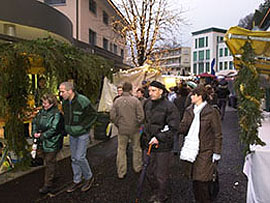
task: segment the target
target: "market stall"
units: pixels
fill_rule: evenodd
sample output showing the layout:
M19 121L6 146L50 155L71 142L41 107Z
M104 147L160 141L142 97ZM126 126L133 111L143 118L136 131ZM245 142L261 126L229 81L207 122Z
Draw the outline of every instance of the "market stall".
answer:
M270 169L270 141L269 137L270 123L270 114L263 110L262 101L265 100L269 102L270 97L267 97L267 88L270 84L269 76L270 72L270 32L260 31L252 31L237 27L232 27L227 32L225 36L225 41L231 52L234 58L234 64L238 72L236 79L238 97L240 97L240 103L238 107L239 121L241 129L240 138L245 147L244 153L246 154L243 172L248 176L247 203L270 202L269 194L270 192L269 181L269 177L268 173ZM265 87L264 91L261 90Z

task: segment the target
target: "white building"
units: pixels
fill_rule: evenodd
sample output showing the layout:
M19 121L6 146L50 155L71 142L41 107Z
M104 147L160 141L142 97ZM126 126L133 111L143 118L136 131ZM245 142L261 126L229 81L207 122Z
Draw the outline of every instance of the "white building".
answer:
M157 62L158 59L158 66L162 69L162 73L164 74L181 75L185 74L186 75L190 73L190 62L191 48L189 47L177 47L179 48L165 49L154 53L155 57L154 57Z
M225 70L234 69L233 64L233 58L228 49L223 39L225 34L228 30L211 27L213 28L204 29L199 31L192 32L191 65L192 63L191 74L197 75L206 72L211 73L213 69L216 73L221 70Z

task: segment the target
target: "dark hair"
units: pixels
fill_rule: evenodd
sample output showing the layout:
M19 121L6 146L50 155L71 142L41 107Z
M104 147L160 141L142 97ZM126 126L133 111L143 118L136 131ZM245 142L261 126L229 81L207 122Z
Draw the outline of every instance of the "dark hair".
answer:
M192 95L198 94L196 95L201 96L202 96L202 100L205 101L208 99L208 95L206 90L204 86L200 85L198 86L194 89L192 91Z
M144 93L145 92L143 88L138 88L136 92L139 92L140 91L143 95Z
M123 92L130 92L132 89L133 88L131 83L129 82L125 82L123 85Z

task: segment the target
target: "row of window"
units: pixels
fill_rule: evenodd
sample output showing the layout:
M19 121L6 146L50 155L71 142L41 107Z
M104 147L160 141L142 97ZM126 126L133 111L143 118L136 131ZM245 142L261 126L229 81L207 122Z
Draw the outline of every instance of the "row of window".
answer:
M199 61L197 60L202 61L205 59L208 60L210 59L210 51L209 49L207 50L203 50L196 52L198 51L194 51L193 54L193 61ZM199 58L198 56L199 54Z
M195 48L201 48L208 47L208 36L204 37L203 37L195 39ZM217 42L222 42L224 38L221 36L217 36Z
M208 36L204 37L203 37L196 39L195 40L195 48L199 48L208 47Z
M118 48L116 44L109 43L109 40L105 38L103 38L103 48L106 50L113 52L114 54L118 54ZM97 41L97 33L90 29L89 30L89 44L94 45L92 46L96 46L97 42L96 39ZM121 57L124 57L124 51L123 49L119 50L121 51Z
M233 62L231 61L226 61L222 62L219 62L219 66L218 69L219 71L224 70L229 70L227 69L232 70L234 69L233 66Z
M231 54L228 49L227 47L223 48L220 48L219 51L219 57L227 56L231 56Z
M200 74L206 72L210 72L210 63L208 62L204 63L197 63L199 64L195 63L193 65L193 72L195 75ZM219 62L219 66L218 69L219 71L224 70L231 70L235 69L233 67L233 62L231 61L226 61L224 62Z
M97 14L97 5L95 0L89 0L89 10L95 14ZM66 4L66 0L44 0L44 2L50 5ZM109 18L108 14L104 11L103 12L103 20L104 24L108 25L109 23Z

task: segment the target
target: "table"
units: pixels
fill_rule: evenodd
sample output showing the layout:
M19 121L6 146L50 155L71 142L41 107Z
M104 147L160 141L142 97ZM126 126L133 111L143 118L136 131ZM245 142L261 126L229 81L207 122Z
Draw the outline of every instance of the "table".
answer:
M267 144L264 146L257 145L249 146L252 152L246 156L243 171L245 175L246 175L248 179L247 194L247 203L270 203L270 113L264 112L265 119L262 122L262 126L258 130L258 136Z

